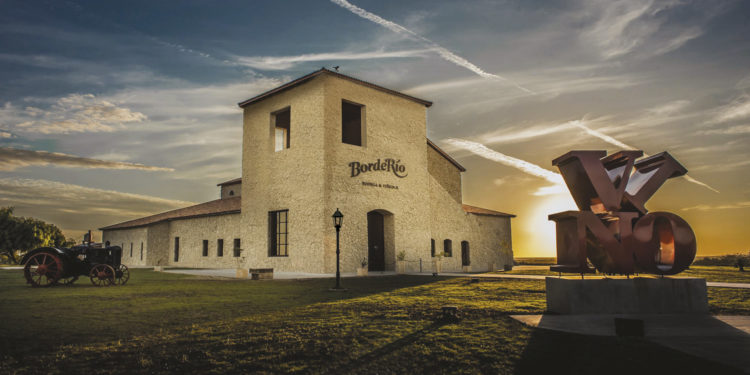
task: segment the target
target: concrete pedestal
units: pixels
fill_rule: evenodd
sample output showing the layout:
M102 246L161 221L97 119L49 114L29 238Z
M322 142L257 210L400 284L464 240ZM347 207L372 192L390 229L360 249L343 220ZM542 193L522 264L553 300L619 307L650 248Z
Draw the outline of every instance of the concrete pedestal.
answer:
M562 314L645 314L708 313L707 288L705 279L691 278L648 278L614 279L605 278L599 279L571 279L546 277L546 289L547 311Z

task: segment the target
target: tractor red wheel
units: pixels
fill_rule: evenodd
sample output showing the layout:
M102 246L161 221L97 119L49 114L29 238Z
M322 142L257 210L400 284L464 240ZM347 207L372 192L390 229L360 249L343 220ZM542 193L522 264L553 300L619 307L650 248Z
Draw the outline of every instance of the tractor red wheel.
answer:
M24 275L28 283L35 287L47 287L56 284L62 275L63 271L63 265L60 257L52 253L46 251L35 254L28 259L24 267Z
M115 270L115 273L114 284L117 285L121 286L126 284L129 279L130 275L128 267L122 264Z
M91 281L93 285L98 286L109 286L114 283L115 273L114 269L110 266L105 264L98 264L92 268L89 275Z

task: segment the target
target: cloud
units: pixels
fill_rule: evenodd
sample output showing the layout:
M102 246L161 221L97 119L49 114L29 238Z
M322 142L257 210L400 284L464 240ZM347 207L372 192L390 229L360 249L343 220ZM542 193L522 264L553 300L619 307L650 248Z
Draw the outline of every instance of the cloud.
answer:
M37 166L52 165L66 167L87 168L110 169L123 170L130 169L150 171L174 171L170 168L157 167L134 163L101 160L75 156L59 153L54 153L43 151L24 150L4 147L0 147L0 171L10 171L29 166Z
M79 230L94 229L107 225L192 205L192 202L166 199L143 195L118 192L38 179L0 178L0 206L14 206L18 215L25 216L30 215L56 224L64 230Z
M7 131L0 129L0 139L7 139L14 138L14 135L11 133Z
M735 99L731 103L720 108L717 112L712 121L713 123L718 124L731 121L750 118L750 95L745 94Z
M715 205L716 206L708 205L700 205L684 208L681 210L686 211L692 210L703 211L707 211L727 209L739 209L750 208L750 201L743 201L729 204Z
M592 1L588 4L586 11L596 16L596 22L581 34L583 41L597 47L602 59L612 59L629 53L649 42L646 55L660 55L676 50L689 41L702 35L703 31L700 27L694 26L684 29L672 25L665 27L668 20L669 10L684 5L681 1L675 0L660 1L646 0L622 0L606 2ZM704 17L709 20L714 14L709 12Z
M455 147L461 148L481 157L519 170L529 175L541 178L553 184L553 186L544 187L536 191L533 195L547 195L567 192L567 188L561 175L543 168L535 164L503 154L488 148L484 144L461 139L451 138L444 141Z
M93 94L73 94L57 99L47 110L36 107L28 106L23 109L17 108L7 102L0 113L0 119L6 123L10 121L14 122L15 131L46 134L60 134L94 132L112 132L121 128L122 123L142 122L148 118L142 113L133 111L127 108L120 107L106 100L97 99Z
M351 12L360 17L368 20L384 27L392 31L417 41L425 45L435 52L445 60L467 69L484 78L509 82L517 88L528 93L534 93L534 92L504 77L487 72L465 59L455 54L447 49L428 39L402 26L356 6L345 0L330 0L335 4Z
M709 130L702 132L705 134L716 134L733 135L746 134L750 134L750 125L738 125L727 128L723 129L717 129Z
M431 50L424 49L420 50L383 51L363 52L350 52L346 51L340 52L324 53L304 54L295 56L259 57L246 57L238 56L233 60L238 64L264 70L283 70L288 69L300 63L315 61L367 60L370 59L383 59L396 58L419 57L423 56Z

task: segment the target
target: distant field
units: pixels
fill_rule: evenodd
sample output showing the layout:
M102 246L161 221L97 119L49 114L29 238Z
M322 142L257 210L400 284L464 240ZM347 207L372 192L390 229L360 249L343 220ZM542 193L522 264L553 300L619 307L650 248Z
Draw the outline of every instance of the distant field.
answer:
M556 257L527 257L525 258L514 258L515 264L518 265L552 265L556 264Z
M197 277L135 269L126 287L95 288L85 279L70 287L32 288L24 284L21 270L0 270L0 373L111 374L212 373L518 373L567 372L585 374L611 374L642 373L648 363L648 372L669 374L677 367L695 373L737 374L735 370L638 339L588 336L532 329L513 320L507 315L543 313L546 304L543 280L503 280L471 283L465 278L438 278L419 276L396 276L343 279L347 293L328 292L332 279L253 281ZM750 290L726 290L711 299L712 312L750 314ZM439 320L441 306L456 305L462 317L458 323Z

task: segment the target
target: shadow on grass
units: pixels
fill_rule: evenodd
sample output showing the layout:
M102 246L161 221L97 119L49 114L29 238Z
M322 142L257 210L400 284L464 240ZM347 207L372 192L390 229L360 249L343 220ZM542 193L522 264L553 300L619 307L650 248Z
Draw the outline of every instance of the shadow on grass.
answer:
M323 373L340 374L355 373L363 367L371 364L383 358L392 353L402 350L423 339L428 335L438 330L442 327L452 322L442 321L433 322L433 323L421 329L411 333L378 348L368 353L332 369L326 369Z

